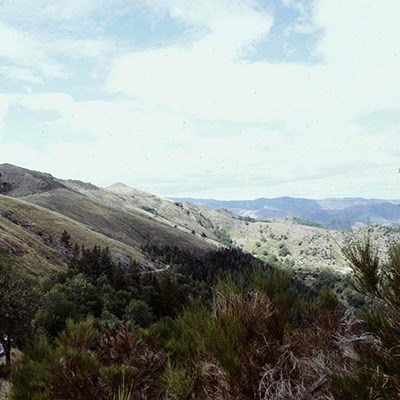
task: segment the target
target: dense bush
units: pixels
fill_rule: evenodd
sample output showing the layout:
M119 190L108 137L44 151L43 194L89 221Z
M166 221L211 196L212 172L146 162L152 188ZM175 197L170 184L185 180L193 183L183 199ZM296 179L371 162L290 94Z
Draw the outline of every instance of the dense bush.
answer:
M378 254L378 249L374 249L368 237L364 242L359 242L351 245L346 249L345 253L352 266L353 272L353 283L356 290L366 296L369 300L361 315L364 332L353 338L354 348L358 355L357 359L345 373L334 377L337 398L344 399L371 399L375 398L390 399L398 399L400 395L400 244L393 244L390 249L388 262L382 262Z
M398 399L400 394L400 245L392 246L388 262L383 263L368 241L348 247L346 254L353 268L352 280L322 271L315 285L316 290L309 290L291 271L268 266L237 249L226 249L201 257L173 248L146 247L145 251L166 268L161 273L139 272L137 266L122 266L114 264L107 249L75 249L68 272L43 281L41 306L35 320L36 334L25 348L22 361L15 366L12 375L14 400L136 399L250 399ZM350 282L354 287L351 292L366 297L364 309L354 310L342 302L342 294Z
M337 313L336 306L329 302L313 300L313 319L308 315L309 311L293 287L289 273L255 267L251 273L234 271L216 279L210 302L193 298L174 315L166 315L152 324L148 303L142 300L131 300L127 307L127 314L135 324L148 327L144 329L136 328L129 324L117 322L112 326L102 324L101 318L91 318L75 322L67 319L65 328L53 341L40 334L25 351L24 359L13 374L13 398L17 400L73 399L110 399L122 393L135 399L153 398L184 399L207 399L212 398L235 399L270 398L266 384L270 381L278 388L280 378L272 371L279 362L286 370L284 378L291 380L291 363L313 354L319 335L329 328L338 329L340 318L326 317ZM310 371L308 380L300 383L293 381L291 385L301 385L302 390L308 390L324 373L313 366ZM146 287L154 281L155 276L144 274L143 281ZM324 381L317 390L324 392L330 388L330 381ZM335 348L332 341L324 339L323 346L330 351ZM172 281L179 282L179 278L167 274L169 280L164 283L169 288ZM70 279L83 276L79 273L65 280L67 286ZM162 283L153 294L162 293ZM60 283L56 283L52 290L60 288ZM285 358L289 348L290 358ZM87 312L83 311L78 320Z

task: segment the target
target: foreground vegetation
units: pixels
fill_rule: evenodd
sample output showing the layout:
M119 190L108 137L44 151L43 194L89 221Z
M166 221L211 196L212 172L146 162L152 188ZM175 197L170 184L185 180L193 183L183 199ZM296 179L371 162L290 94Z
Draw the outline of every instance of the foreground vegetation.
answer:
M288 270L270 267L236 249L221 250L200 258L175 248L146 247L142 250L165 266L164 270L157 273L141 272L134 263L128 267L114 263L108 249L73 247L66 240L70 259L68 271L45 279L33 288L29 281L23 280L24 293L18 293L21 300L28 299L30 304L18 329L0 333L9 336L23 351L23 358L12 366L13 400L192 399L398 399L400 391L400 245L392 245L388 262L382 262L368 240L347 247L346 255L353 268L352 289L335 284L324 274L311 289ZM15 290L12 276L2 272L3 282L0 286L1 304L5 307L5 296ZM11 262L3 253L2 264L7 266ZM344 290L358 295L342 296Z

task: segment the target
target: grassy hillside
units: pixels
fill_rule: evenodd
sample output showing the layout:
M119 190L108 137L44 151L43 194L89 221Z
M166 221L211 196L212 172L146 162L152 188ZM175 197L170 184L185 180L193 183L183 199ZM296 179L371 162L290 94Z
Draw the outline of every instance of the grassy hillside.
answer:
M118 203L122 207L133 207L140 210L145 209L158 220L174 225L179 229L189 232L193 231L226 245L230 243L248 252L265 261L272 262L280 262L302 269L331 268L340 271L348 271L348 262L344 259L341 248L350 240L359 240L369 234L373 242L381 249L385 249L388 242L395 241L400 238L399 231L394 228L378 226L357 229L346 232L325 228L305 220L292 218L275 218L262 221L234 215L223 209L219 210L185 202L166 200L119 183L109 187L104 190L117 197L114 204ZM99 199L105 196L104 191L92 191L92 195Z
M133 248L99 233L93 231L77 221L71 219L60 214L22 200L0 195L0 246L8 251L18 260L17 264L36 274L60 269L66 267L65 251L60 242L61 233L66 229L71 236L71 242L82 244L89 248L96 244L104 247L108 246L118 259L122 261L131 258L146 266L152 265L142 253Z
M93 200L88 196L65 189L58 189L45 193L28 196L23 199L43 207L57 212L81 223L90 229L112 238L130 246L137 248L146 244L155 244L159 246L169 245L173 244L181 248L189 250L206 251L211 247L206 241L194 235L182 231L160 221L154 216L148 213L144 213L139 210L122 207L116 203L112 206L103 204L98 200Z
M60 243L60 235L65 229L70 235L72 244L76 243L90 247L97 245L109 247L115 259L124 263L134 260L147 269L161 267L141 249L146 245L165 246L176 246L184 250L203 254L217 247L215 243L187 229L180 229L169 221L158 217L142 208L128 205L116 195L83 182L58 180L50 175L24 169L3 163L0 167L0 182L4 195L0 195L0 246L6 249L18 260L18 264L34 273L41 273L66 267L66 250Z
M79 181L58 179L46 174L3 164L0 168L0 182L5 193L25 201L24 205L33 204L40 206L43 216L28 210L21 219L29 225L39 224L46 235L58 238L64 227L71 234L73 242L93 244L109 245L122 260L128 255L147 267L152 265L152 260L141 251L144 245L167 246L176 246L181 249L203 254L221 245L238 247L269 263L280 262L292 267L304 269L331 268L341 271L347 271L348 267L340 249L351 239L361 239L368 233L379 248L384 249L387 243L400 239L400 233L396 229L378 226L343 232L316 226L305 221L291 218L277 218L261 221L234 215L225 210L217 210L185 202L167 200L119 183L104 189ZM5 218L3 231L14 238L15 248L32 246L33 240L38 240L37 249L43 248L44 239L19 223L17 227ZM59 252L51 247L42 264L45 270L64 264L62 260L55 261ZM38 261L42 260L43 249L34 255L24 256ZM5 235L1 241L7 242Z

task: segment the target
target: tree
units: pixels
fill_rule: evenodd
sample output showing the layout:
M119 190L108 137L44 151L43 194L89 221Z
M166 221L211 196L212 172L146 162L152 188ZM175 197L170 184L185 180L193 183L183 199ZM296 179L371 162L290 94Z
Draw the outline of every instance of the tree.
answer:
M51 336L56 336L59 332L65 328L65 323L67 319L80 320L86 319L89 314L95 317L100 317L103 306L101 296L95 285L83 274L79 273L67 279L63 284L58 283L51 288L43 297L42 303L37 315L35 322L37 327L41 327Z
M71 249L72 246L70 242L71 237L66 230L64 230L61 235L60 240L61 244L65 246L65 248L70 249Z
M137 300L133 299L126 308L126 316L132 323L141 327L147 327L154 321L154 317L149 306L143 300Z
M29 335L32 331L32 321L37 309L37 299L28 280L23 277L9 264L0 268L0 341L4 349L6 357L6 365L11 366L11 351L13 344L19 342Z

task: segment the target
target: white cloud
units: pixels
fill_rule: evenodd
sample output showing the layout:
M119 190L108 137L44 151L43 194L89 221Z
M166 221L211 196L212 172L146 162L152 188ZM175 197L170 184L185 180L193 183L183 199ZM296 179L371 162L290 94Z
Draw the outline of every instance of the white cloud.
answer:
M117 105L105 102L74 102L70 105L58 100L67 131L91 133L98 136L82 143L70 143L67 135L62 142L50 143L34 153L29 147L5 148L1 149L10 161L26 165L23 156L34 157L35 163L27 166L51 172L59 177L84 179L104 186L118 180L163 195L194 195L223 198L292 195L317 197L347 195L390 196L398 172L392 168L398 161L398 155L394 151L400 147L400 135L396 129L388 130L378 136L366 136L350 121L342 126L344 131L341 136L328 133L305 135L303 130L289 136L287 129L243 128L227 138L210 135L206 137L201 137L201 126L194 120L183 120L177 115L166 114L159 111L140 113L134 104L124 103ZM40 102L25 98L22 103L37 110Z
M113 44L111 40L95 39L51 37L43 34L38 34L36 31L24 30L20 28L16 29L0 22L0 62L3 58L8 65L4 65L0 70L9 78L36 84L42 83L47 79L68 80L75 73L77 67L70 63L71 60L81 60L97 58L100 60L106 59L110 54L119 51Z
M45 49L44 43L25 32L8 27L5 25L0 23L0 37L2 38L0 42L0 56L17 66L29 68L29 67L39 71L45 76L59 78L66 74L66 70L62 64L49 57Z
M324 29L325 33L323 40L319 42L318 49L328 63L345 64L346 68L357 67L375 67L398 66L400 62L398 54L400 39L398 22L400 18L400 3L396 0L386 0L382 2L374 0L354 0L350 1L340 0L334 2L327 0L316 0L315 5L315 16L314 21L316 25Z
M251 63L237 58L245 44L250 44L261 31L241 35L242 25L234 29L217 12L211 16L206 7L201 11L187 2L185 9L175 8L176 2L166 1L170 15L197 26L204 24L209 32L185 47L168 47L132 53L116 60L108 85L108 89L196 117L211 120L227 120L250 124L282 120L286 126L278 132L263 131L255 134L248 130L238 137L230 136L196 141L191 152L192 165L206 153L207 165L225 167L219 182L242 182L250 187L249 176L267 186L269 179L262 180L262 173L276 181L306 181L313 186L330 175L349 176L352 180L341 184L350 192L355 175L347 173L345 169L361 172L393 167L398 160L390 152L391 148L400 146L399 131L382 131L379 136L365 138L365 133L352 121L374 111L397 108L400 103L398 54L400 36L398 26L400 3L392 2L386 7L373 1L351 2L343 1L338 4L328 1L315 2L315 18L308 30L324 30L316 50L322 58L322 63L313 65L260 62ZM253 8L247 15L259 22L265 14ZM237 43L235 48L219 52L220 43ZM299 189L301 183L292 183L286 185ZM243 40L229 41L237 35ZM308 11L302 6L299 11L304 14ZM332 177L331 181L337 183L340 179ZM196 169L206 172L199 164ZM237 15L232 11L231 20ZM269 31L266 23L264 34ZM386 179L381 177L381 185Z
M42 82L42 80L38 75L34 73L30 70L26 68L22 68L13 66L1 66L0 69L0 75L2 75L8 78L9 79L17 81L21 81L33 84L37 84Z
M108 0L71 0L67 1L51 0L37 0L33 1L29 0L18 0L18 7L15 0L3 0L0 5L0 11L4 18L16 20L24 20L28 18L35 19L68 20L78 18L87 17L98 9L107 6Z
M267 121L273 118L296 119L299 114L309 118L317 114L334 114L338 117L352 117L378 109L390 108L399 103L400 97L396 84L400 78L398 74L400 56L394 56L399 47L400 34L396 36L392 27L398 24L392 9L400 9L400 3L395 3L384 11L386 20L392 20L387 31L381 27L383 17L370 21L357 21L360 7L334 8L332 2L320 2L316 4L316 25L324 29L325 33L318 46L319 53L323 56L324 63L316 65L288 64L263 62L252 63L236 59L244 44L250 45L262 31L247 30L247 22L233 28L236 13L223 17L216 12L211 18L209 13L197 13L197 8L189 6L183 11L177 11L171 6L170 13L186 19L187 23L205 24L213 30L187 47L170 47L131 53L116 60L107 87L111 90L204 118L243 121ZM367 44L362 34L355 34L355 30L373 32L379 28L380 38ZM265 14L252 9L248 14L250 21L254 19L257 27ZM223 43L227 43L228 51L220 51ZM264 25L264 33L268 33L268 24ZM342 12L353 17L342 18ZM226 17L233 25L224 23Z
M68 109L72 106L74 102L73 98L69 95L65 93L39 93L35 94L13 94L8 96L10 103L14 105L26 107L34 111L39 111L50 110L57 111L61 113L66 113Z
M4 121L8 111L8 100L6 96L0 95L0 139L1 139L4 133L5 126Z
M318 197L340 195L368 195L370 188L386 197L392 193L397 176L390 173L399 162L394 150L400 148L400 132L394 127L385 127L376 135L367 135L359 122L366 114L386 110L395 111L400 103L399 60L400 37L398 30L400 3L396 1L381 3L374 1L315 1L313 15L303 2L283 0L288 7L297 7L301 18L289 28L300 33L323 32L315 50L322 61L317 64L253 62L246 58L261 39L266 39L274 21L273 14L262 9L256 1L209 1L145 0L159 22L166 17L188 26L189 35L177 44L128 53L109 61L114 65L105 86L108 92L102 100L79 100L64 92L9 96L10 107L24 106L34 112L55 111L60 122L59 129L64 131L63 142L53 143L35 153L36 161L40 168L63 177L81 178L102 184L120 180L166 195L195 193L215 197L249 197L289 194ZM21 68L32 72L32 76L49 76L43 67L60 68L64 75L70 67L56 62L59 55L70 57L96 57L117 52L108 41L47 38L40 47L39 39L3 26L16 42L14 50L10 44L0 44L0 53ZM97 1L71 4L71 17L95 12ZM71 132L88 136L88 141L80 143L67 142ZM17 150L7 149L19 161Z

